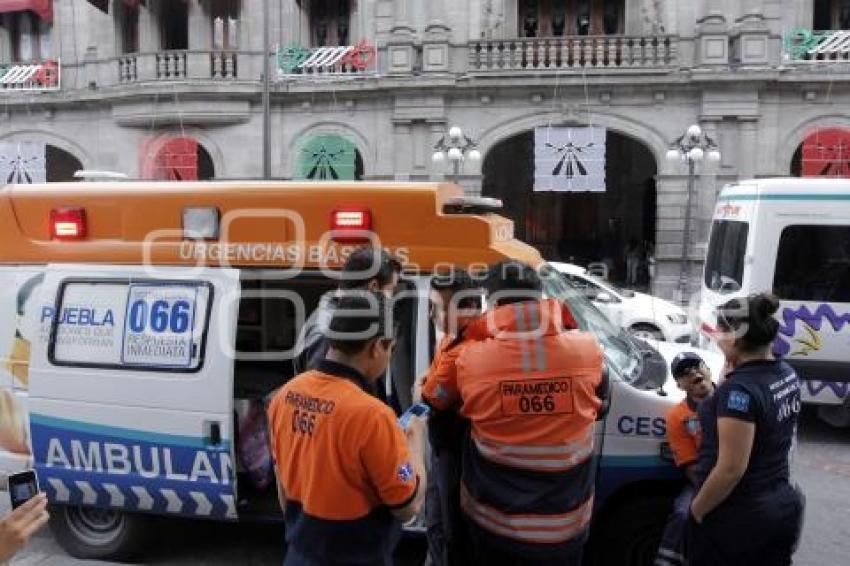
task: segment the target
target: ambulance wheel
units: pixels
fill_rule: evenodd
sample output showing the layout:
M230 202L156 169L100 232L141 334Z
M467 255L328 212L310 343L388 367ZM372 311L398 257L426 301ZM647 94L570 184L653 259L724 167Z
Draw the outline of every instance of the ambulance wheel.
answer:
M658 341L664 341L664 336L660 329L659 329L653 325L640 323L633 325L630 329L631 334L636 337L642 339L646 339Z
M666 521L671 509L672 499L666 495L639 497L625 502L609 514L603 524L600 538L594 546L594 566L651 566L654 561Z
M145 542L150 529L150 519L140 516L112 509L72 506L53 506L50 510L50 526L54 535L64 550L73 557L83 559L97 559L128 560L137 556Z

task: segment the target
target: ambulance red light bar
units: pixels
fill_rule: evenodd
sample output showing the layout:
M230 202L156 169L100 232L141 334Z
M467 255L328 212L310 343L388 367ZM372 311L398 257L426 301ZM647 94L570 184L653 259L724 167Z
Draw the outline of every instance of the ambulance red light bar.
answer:
M77 240L85 238L87 234L87 226L85 209L81 208L66 207L66 208L51 209L49 218L51 239L58 240Z
M331 215L330 226L333 240L338 241L369 241L369 233L372 229L372 215L370 210L365 208L355 208L343 208L332 211Z

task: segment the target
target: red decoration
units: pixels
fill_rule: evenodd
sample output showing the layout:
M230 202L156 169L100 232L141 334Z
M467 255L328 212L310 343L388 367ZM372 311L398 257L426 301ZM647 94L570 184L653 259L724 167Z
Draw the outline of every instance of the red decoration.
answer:
M192 138L170 138L160 143L155 155L149 176L154 180L181 181L198 181L198 141Z
M53 0L0 0L0 13L16 12L23 11L32 11L40 18L46 22L52 22L53 16Z
M345 56L342 61L343 64L348 63L355 69L361 71L365 70L371 66L377 55L376 47L370 44L364 39L357 43Z
M833 177L850 178L850 129L840 128L825 128L815 131L804 139L802 147L802 177Z

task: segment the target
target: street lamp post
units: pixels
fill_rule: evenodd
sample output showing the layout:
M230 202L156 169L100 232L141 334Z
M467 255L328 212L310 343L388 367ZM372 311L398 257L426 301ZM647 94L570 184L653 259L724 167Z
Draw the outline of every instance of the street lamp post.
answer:
M666 156L668 161L672 164L687 162L688 168L688 178L684 228L680 266L679 288L682 304L687 303L689 291L689 251L691 244L692 205L695 187L696 165L706 160L711 163L718 163L722 157L718 146L715 141L706 134L699 125L694 124L670 146Z
M461 128L457 126L453 126L449 130L448 134L443 136L434 147L434 152L432 155L432 162L439 165L448 160L452 166L452 179L457 184L463 162L468 159L473 162L478 162L481 158L481 154L477 147L477 143L471 138L463 132Z

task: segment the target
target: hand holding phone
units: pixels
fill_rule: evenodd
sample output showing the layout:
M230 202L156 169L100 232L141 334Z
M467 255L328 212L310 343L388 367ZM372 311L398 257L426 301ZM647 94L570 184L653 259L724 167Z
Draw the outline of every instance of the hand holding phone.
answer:
M427 417L430 411L430 407L423 403L415 403L399 417L399 423L402 428L407 429L412 418L417 417Z
M38 482L35 470L27 470L25 471L13 474L8 477L8 489L11 501L12 509L16 509L38 494L39 490Z

